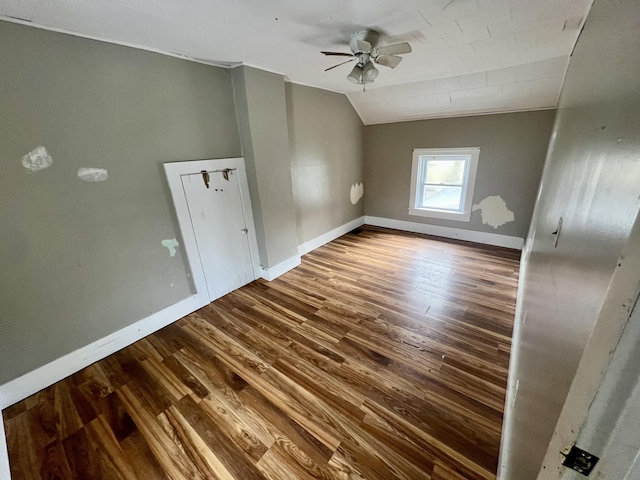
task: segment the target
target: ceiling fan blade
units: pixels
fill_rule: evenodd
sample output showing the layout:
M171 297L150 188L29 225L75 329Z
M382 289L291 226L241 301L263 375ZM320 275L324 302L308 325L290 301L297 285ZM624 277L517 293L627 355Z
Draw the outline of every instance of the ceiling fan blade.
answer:
M394 55L381 55L374 61L379 64L390 68L394 68L402 61L402 57Z
M324 70L324 71L328 71L337 67L353 61L356 60L356 57L354 57L344 62L342 62L336 65L330 67Z
M403 42L404 43L399 43L385 46L378 48L378 53L381 55L393 55L409 53L413 50L412 49L409 43Z
M353 57L353 55L352 53L334 52L325 51L321 51L322 54L329 56L342 56Z
M363 40L357 40L356 44L359 52L368 53L372 52L372 46L370 42Z

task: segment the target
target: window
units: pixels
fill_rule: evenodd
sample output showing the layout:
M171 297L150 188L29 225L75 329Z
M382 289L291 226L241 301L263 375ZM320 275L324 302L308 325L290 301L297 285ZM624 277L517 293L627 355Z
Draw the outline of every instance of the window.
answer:
M470 221L472 199L479 154L479 148L451 148L447 149L415 149L413 153L411 187L409 214L430 217L464 221Z

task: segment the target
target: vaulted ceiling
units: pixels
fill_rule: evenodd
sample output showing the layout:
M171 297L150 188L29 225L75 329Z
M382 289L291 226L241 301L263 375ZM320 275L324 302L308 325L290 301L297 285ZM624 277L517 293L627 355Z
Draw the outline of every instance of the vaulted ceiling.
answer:
M551 108L556 105L568 60L593 0L191 0L187 2L176 0L66 0L0 0L0 17L81 35L172 54L222 66L248 65L283 74L289 81L346 93L364 122L368 124L472 114ZM394 70L379 66L379 77L364 91L345 79L353 63L324 72L342 58L322 56L320 50L349 51L348 40L351 33L372 27L382 33L380 45L407 41L413 49Z

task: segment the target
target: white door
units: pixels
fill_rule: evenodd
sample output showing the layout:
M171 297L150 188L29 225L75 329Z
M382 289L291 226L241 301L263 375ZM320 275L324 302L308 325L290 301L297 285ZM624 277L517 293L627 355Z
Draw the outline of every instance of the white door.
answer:
M638 350L640 339L640 213L636 218L609 285L599 314L580 362L538 475L538 480L559 480L585 478L561 465L564 459L560 452L566 453L573 445L600 458L589 478L604 480L640 480L640 370L640 357Z
M260 277L260 264L247 178L243 158L220 159L165 163L164 167L176 212L199 303L204 305ZM206 171L206 183L203 175Z
M240 192L239 177L235 169L226 169L222 170L205 171L182 176L182 182L204 272L210 299L218 298L254 280L251 254L248 239L248 231L243 212L243 200Z

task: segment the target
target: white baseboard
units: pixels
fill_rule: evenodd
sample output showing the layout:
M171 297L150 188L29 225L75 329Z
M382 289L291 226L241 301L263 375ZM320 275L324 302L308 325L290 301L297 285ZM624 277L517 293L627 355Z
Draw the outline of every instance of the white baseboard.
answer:
M349 232L361 226L365 223L365 217L363 216L353 220L319 236L314 238L299 245L298 249L299 255L304 255L327 243L332 241Z
M449 238L515 249L522 250L524 241L522 238L498 234L427 224L386 218L369 216L365 216L365 224L382 227Z
M190 297L96 341L0 386L0 409L3 409L47 387L129 345L162 328L205 305L194 296ZM1 474L0 478L4 478Z
M262 267L261 277L268 281L272 281L273 280L301 264L301 258L299 254L297 254L273 266L268 268Z

